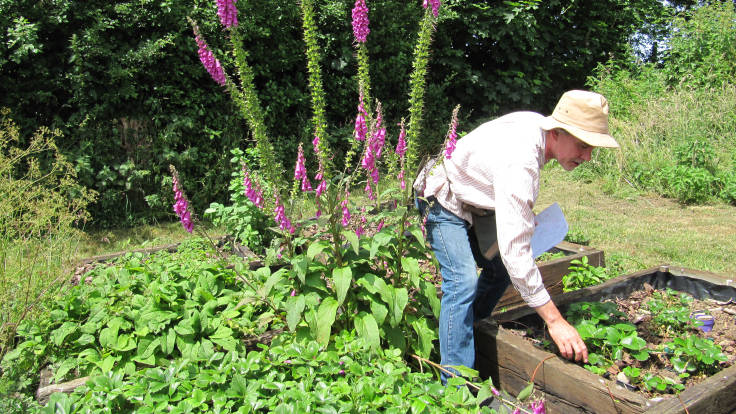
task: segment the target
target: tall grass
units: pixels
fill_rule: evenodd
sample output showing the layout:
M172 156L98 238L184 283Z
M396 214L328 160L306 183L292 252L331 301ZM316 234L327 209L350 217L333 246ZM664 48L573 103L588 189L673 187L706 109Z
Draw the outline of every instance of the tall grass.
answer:
M11 346L17 325L25 318L34 315L43 299L49 297L68 278L73 253L81 233L75 226L81 224L87 217L85 207L95 196L76 183L76 175L72 165L59 153L54 140L60 136L60 132L41 128L28 140L20 136L18 128L9 117L9 110L3 109L0 113L0 351L0 359Z
M620 151L599 151L594 161L576 174L585 176L592 174L607 177L612 188L633 187L638 190L653 191L663 196L675 198L684 203L700 203L717 199L736 204L736 70L732 64L736 54L736 13L732 7L715 4L697 9L685 19L676 20L668 54L657 64L631 64L623 62L611 62L599 68L596 75L588 81L593 89L607 96L611 104L611 130L621 146Z

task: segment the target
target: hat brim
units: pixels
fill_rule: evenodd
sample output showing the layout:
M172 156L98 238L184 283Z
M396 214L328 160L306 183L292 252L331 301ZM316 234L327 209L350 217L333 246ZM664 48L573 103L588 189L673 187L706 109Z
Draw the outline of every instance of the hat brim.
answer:
M567 124L561 122L550 116L543 118L541 127L545 130L551 130L557 128L563 129L572 135L589 145L596 147L615 148L619 148L619 144L617 142L611 135L589 131Z

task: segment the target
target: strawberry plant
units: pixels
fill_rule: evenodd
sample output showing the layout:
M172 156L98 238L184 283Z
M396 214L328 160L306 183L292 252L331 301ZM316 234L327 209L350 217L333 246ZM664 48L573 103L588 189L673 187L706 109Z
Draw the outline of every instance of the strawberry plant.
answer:
M571 260L568 273L562 279L564 292L576 290L586 287L599 284L611 277L607 272L605 267L595 266L589 264L587 256L584 256L580 259Z
M690 305L693 301L692 297L685 293L678 293L671 289L667 289L664 293L657 291L652 292L652 298L645 303L645 308L651 313L652 317L651 323L661 336L666 336L685 333L689 328L693 328L703 323L690 317Z

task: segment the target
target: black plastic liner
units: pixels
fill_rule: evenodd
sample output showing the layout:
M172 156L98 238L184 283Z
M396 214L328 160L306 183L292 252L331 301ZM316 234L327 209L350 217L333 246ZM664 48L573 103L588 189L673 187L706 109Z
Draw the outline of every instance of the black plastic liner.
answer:
M710 298L719 301L727 301L730 299L736 302L736 283L729 285L717 284L701 279L684 275L676 275L668 271L662 271L660 270L653 273L646 274L629 278L619 283L603 289L597 294L586 296L589 300L604 299L612 299L616 297L624 297L635 291L642 289L645 282L657 289L663 289L670 288L677 291L688 293L698 300L702 300Z
M585 288L555 296L553 300L563 314L571 303L584 301L589 302L629 297L631 293L644 288L644 284L648 284L657 289L662 290L668 288L689 294L698 300L711 299L722 302L731 301L736 302L736 281L725 277L687 269L671 268L667 266L662 266L626 276L620 280L611 280L602 285ZM524 325L537 326L543 323L541 319L531 308L524 307L496 315L492 317L507 327L516 326L518 322Z

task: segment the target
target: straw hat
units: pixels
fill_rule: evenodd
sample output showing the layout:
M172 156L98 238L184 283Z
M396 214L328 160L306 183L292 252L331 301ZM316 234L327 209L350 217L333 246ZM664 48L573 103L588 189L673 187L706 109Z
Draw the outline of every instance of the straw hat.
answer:
M616 148L620 146L609 133L608 122L608 103L605 97L594 92L579 90L571 90L562 95L551 116L544 118L541 129L547 130L562 128L577 138L594 147L601 147Z

